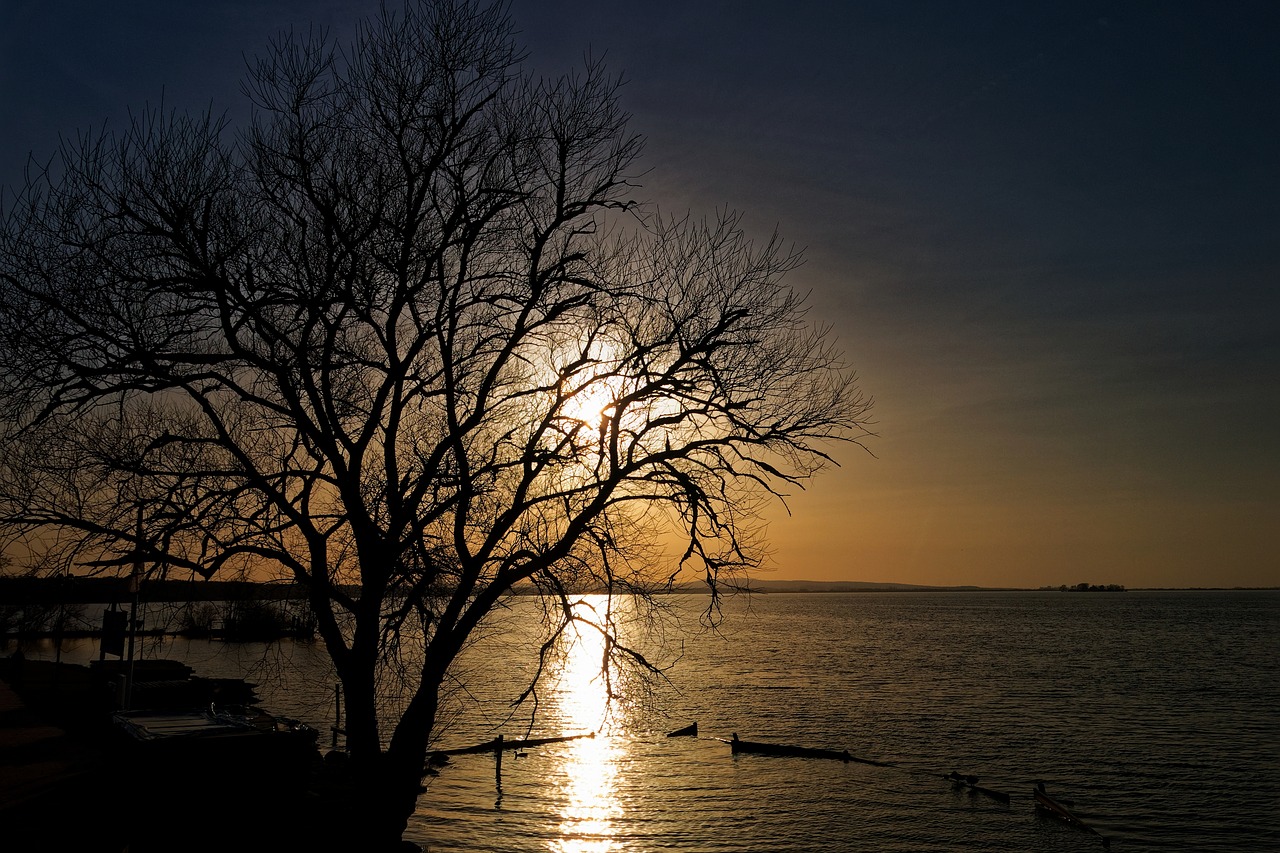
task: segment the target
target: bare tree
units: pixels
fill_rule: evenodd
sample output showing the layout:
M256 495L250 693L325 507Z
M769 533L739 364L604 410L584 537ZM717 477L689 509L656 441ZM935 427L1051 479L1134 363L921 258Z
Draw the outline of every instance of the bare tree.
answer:
M665 216L636 197L641 145L619 103L619 80L591 59L580 72L547 82L530 76L502 6L418 1L368 22L344 49L317 35L281 37L246 77L256 116L239 134L214 117L145 112L122 133L82 136L11 202L0 229L0 324L5 442L0 513L10 533L55 532L82 564L125 568L134 560L209 577L234 572L289 578L305 588L346 697L348 746L370 843L391 847L414 810L445 682L462 648L516 590L534 588L548 605L547 643L578 619L614 640L616 625L570 606L582 591L649 597L693 575L715 592L760 564L757 512L763 500L781 499L830 462L832 447L862 441L870 407L825 331L806 320L804 299L782 282L801 258L776 237L753 244L729 211L704 220ZM610 652L642 668L653 665L624 643L609 642ZM385 702L386 682L398 684L397 702Z

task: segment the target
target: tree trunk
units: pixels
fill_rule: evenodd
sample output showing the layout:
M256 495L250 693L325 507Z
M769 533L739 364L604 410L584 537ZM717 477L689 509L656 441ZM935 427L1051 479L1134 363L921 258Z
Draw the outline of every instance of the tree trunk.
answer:
M433 729L442 674L434 667L419 685L412 700L404 710L387 749L381 749L372 672L364 669L353 669L344 674L353 681L344 683L344 693L349 697L346 723L348 754L334 760L345 765L335 770L336 780L319 812L319 839L324 841L323 849L369 850L374 852L419 850L415 844L401 840L408 823L415 811L424 776L431 733ZM328 846L337 839L342 846Z
M410 848L409 843L402 840L409 818L413 815L421 788L422 764L406 767L404 762L393 762L390 755L385 754L369 768L372 772L366 775L357 770L354 780L359 790L352 804L359 809L352 827L359 836L360 845L347 848L376 851L396 851Z
M387 753L370 758L343 757L329 762L327 768L327 783L322 787L320 800L313 804L314 812L306 817L307 849L365 851L372 853L397 853L422 849L402 839L421 790L421 773L418 767L403 761L393 761Z

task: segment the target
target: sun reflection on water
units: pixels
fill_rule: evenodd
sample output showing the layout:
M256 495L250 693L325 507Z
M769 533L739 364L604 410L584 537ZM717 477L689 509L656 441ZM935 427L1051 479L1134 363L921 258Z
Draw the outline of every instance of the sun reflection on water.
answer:
M558 700L565 729L573 732L594 731L598 736L568 742L564 770L559 836L551 841L550 849L559 853L607 853L618 849L617 824L624 812L616 794L616 779L620 755L617 744L607 734L609 705L608 686L601 671L605 639L593 628L575 626L566 642L563 666L558 683Z

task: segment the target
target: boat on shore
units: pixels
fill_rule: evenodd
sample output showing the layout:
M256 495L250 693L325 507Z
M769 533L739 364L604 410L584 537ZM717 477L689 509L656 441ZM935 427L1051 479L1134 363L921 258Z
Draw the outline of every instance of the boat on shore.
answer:
M184 795L216 799L241 787L247 779L274 791L297 791L306 789L316 762L320 759L317 730L293 720L274 716L255 708L210 708L202 709L155 709L119 711L110 716L114 734L113 752L122 762L122 776L131 777L133 783L148 789L167 780L180 780Z

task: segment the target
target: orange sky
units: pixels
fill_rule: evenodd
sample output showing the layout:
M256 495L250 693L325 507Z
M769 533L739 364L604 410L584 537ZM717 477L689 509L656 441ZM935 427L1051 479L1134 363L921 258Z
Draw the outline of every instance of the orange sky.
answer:
M623 100L648 142L642 194L670 210L736 207L763 238L775 229L805 249L808 260L790 282L811 295L815 319L830 324L876 404L875 459L852 448L771 526L778 577L926 584L1034 587L1084 581L1139 586L1280 586L1280 553L1273 528L1280 509L1280 187L1280 62L1265 4L917 3L601 3L582 0L515 0L510 8L537 68L561 73L592 49L628 78ZM59 134L91 127L149 101L198 110L211 104L238 119L244 56L259 52L276 29L318 21L342 33L378 6L374 0L174 3L10 0L0 6L0 184L18 183L28 151L49 152Z

